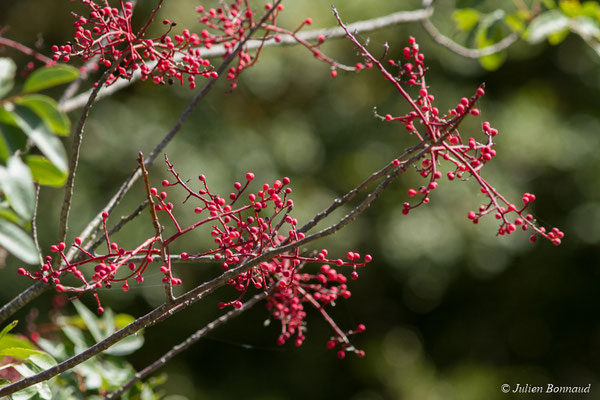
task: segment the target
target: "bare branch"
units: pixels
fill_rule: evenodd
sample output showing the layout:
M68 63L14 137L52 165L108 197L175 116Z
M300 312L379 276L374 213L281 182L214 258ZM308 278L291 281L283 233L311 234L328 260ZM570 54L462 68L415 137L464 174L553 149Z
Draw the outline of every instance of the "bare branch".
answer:
M36 298L44 292L51 287L51 285L40 280L35 283L24 291L15 297L3 306L0 310L0 325L4 323L7 319L31 301Z

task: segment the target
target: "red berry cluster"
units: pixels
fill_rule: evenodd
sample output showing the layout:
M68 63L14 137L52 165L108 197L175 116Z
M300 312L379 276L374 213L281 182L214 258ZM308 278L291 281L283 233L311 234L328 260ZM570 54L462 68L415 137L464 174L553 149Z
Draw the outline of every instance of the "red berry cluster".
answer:
M325 55L320 49L320 45L326 40L325 36L319 36L315 45L295 35L301 28L312 23L311 18L306 18L295 31L291 31L277 26L277 17L284 7L280 4L265 3L265 9L271 14L263 21L257 19L247 0L236 0L229 4L224 2L217 8L196 7L200 22L207 27L196 34L184 28L180 34L168 35L177 24L165 18L162 22L169 28L160 37L144 38L146 26L136 34L132 29L133 3L120 0L119 7L110 7L108 0L101 6L93 0L79 0L91 10L87 17L78 16L74 24L76 31L74 43L53 47L53 60L67 62L74 56L86 61L99 56L99 64L108 68L119 62L104 84L111 85L120 78L130 79L135 71L140 71L142 80L150 79L157 84L178 82L183 85L185 79L190 89L196 88L196 77L217 78L218 74L207 59L202 57L202 53L216 45L223 45L225 58L232 54L239 44L247 40L250 33L258 28L262 29L263 35L255 40L261 44L252 51L247 41L238 53L236 65L229 69L226 76L232 89L236 89L238 78L242 72L256 63L266 40L282 41L282 35L288 35L311 51L314 57L331 65L331 76L335 78L338 69L357 71L373 65L358 63L352 67L341 64Z
M476 224L482 216L492 213L500 222L498 235L509 235L519 227L523 230L532 229L534 234L529 238L533 242L538 234L559 245L564 234L556 228L548 232L542 227L538 227L533 216L525 213L526 208L535 199L534 195L527 193L523 196L523 207L518 207L511 203L483 178L480 171L496 154L493 139L499 132L487 122L482 123L483 139L480 141L473 137L464 138L458 128L463 119L469 115L479 115L479 110L475 107L476 103L485 93L483 86L478 88L471 98L462 97L458 104L444 113L434 105L435 96L430 91L425 79L427 68L424 63L424 57L413 37L409 37L408 46L403 49L403 61L389 60L388 64L396 69L396 75L392 74L359 43L354 40L366 57L376 64L387 80L391 82L411 106L412 110L404 115L398 116L387 115L378 117L387 122L393 121L401 123L409 133L416 137L425 150L419 163L415 166L422 177L427 179L427 183L416 189L412 188L408 190L408 197L421 196L417 203L404 202L402 212L406 215L413 209L430 201L430 193L435 190L444 174L441 170L442 160L450 164L450 170L445 173L448 180L474 178L479 185L481 192L488 198L488 202L480 206L478 212L470 211L467 217ZM403 85L419 89L413 97ZM397 161L395 166L407 168L406 162Z
M162 181L162 187L180 186L187 193L186 202L192 198L197 204L193 209L194 213L202 218L187 227L182 227L174 213L176 206L167 200L168 194L154 187L149 189L157 218L170 220L174 230L167 238L164 231L148 238L132 249L125 249L115 242L111 242L107 227L108 212L102 214L103 228L107 250L106 254L95 254L85 249L80 238L76 238L72 246L79 250L82 257L77 261L70 261L65 254L66 243L50 246L50 251L58 253L62 259L62 267L54 269L50 255L39 271L31 273L20 267L18 273L35 280L52 281L59 292L72 292L78 295L92 291L97 301L99 314L104 311L97 293L99 288L110 288L118 282L124 291L129 291L129 281L144 282L144 274L154 261L161 261L159 269L164 276L163 283L170 285L180 285L182 280L173 276L172 260L207 261L219 262L223 270L233 268L258 257L274 248L291 244L306 237L297 228L298 221L290 215L294 202L288 198L292 190L289 186L290 180L286 177L271 184L266 183L255 193L243 194L255 177L253 173L247 173L245 183L235 182L228 198L218 196L211 191L203 174L199 176L200 189L194 190L184 181L165 156L166 163L174 179ZM351 268L350 278L355 279L359 276L356 270L372 260L370 255L361 256L355 252L347 252L347 260L328 258L326 249L313 256L303 256L298 248L278 255L253 267L228 282L241 294L235 300L218 304L220 308L231 306L241 309L243 299L250 287L270 292L267 305L273 317L281 321L282 329L278 341L281 345L295 333L297 345L301 345L306 331L304 304L309 302L323 314L336 332L336 338L348 348L352 349L346 336L326 313L323 307L334 304L337 299L350 297L346 276L338 269ZM181 236L205 226L214 243L214 248L201 251L189 250L173 256L171 250L174 242ZM300 272L306 263L321 263L321 272L314 275ZM69 275L81 283L77 286L66 286L63 280ZM243 200L245 205L235 205Z
M79 16L74 24L76 31L74 43L61 46L53 46L54 60L67 62L73 57L79 57L85 62L95 56L99 56L99 63L109 68L116 62L120 63L104 83L109 86L119 78L130 79L133 72L140 69L142 80L151 78L153 82L158 84L177 81L183 84L184 77L187 76L191 88L195 87L195 76L211 78L218 77L208 60L202 58L198 48L202 43L201 37L184 29L181 34L171 38L168 34L176 24L167 20L163 21L169 26L168 31L156 38L144 38L144 32L136 33L132 30L133 3L120 1L119 7L111 7L106 0L103 7L92 0L79 0L91 10L87 17Z

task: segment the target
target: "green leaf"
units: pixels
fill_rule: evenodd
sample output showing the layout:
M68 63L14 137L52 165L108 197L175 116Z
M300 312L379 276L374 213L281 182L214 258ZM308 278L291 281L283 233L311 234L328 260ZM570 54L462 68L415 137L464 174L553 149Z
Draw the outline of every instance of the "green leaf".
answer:
M29 167L33 176L33 180L41 185L56 187L61 187L65 184L68 174L60 170L55 166L45 157L37 155L30 155L25 157L25 162Z
M0 166L0 187L6 196L9 203L18 215L27 220L32 218L35 205L35 189L33 183L33 178L27 165L16 155L9 158L7 164L7 168Z
M2 349L14 347L22 348L35 349L35 346L28 340L22 337L8 333L3 338L0 342L0 350Z
M136 321L134 317L128 314L126 314L120 313L115 316L115 325L117 329L121 329L133 322Z
M4 219L0 219L0 245L12 254L28 264L37 264L39 261L39 256L37 250L31 237L18 227L12 223Z
M15 120L18 125L24 132L36 145L41 152L60 170L65 172L68 170L65 150L59 139L55 137L40 118L28 108L18 105L12 114Z
M55 86L70 82L78 78L80 74L79 70L70 66L60 64L62 65L56 65L49 67L42 67L33 72L24 84L24 93L38 92L38 91Z
M81 330L76 328L72 326L62 326L61 329L67 337L74 345L75 353L79 353L83 351L93 344L92 342L88 344L84 334Z
M541 14L532 21L525 36L530 43L538 43L546 39L549 35L568 29L570 19L557 9L548 11Z
M29 108L43 120L47 127L57 135L66 136L70 135L70 121L66 114L58 109L58 104L51 98L47 96L36 94L31 94L15 99L15 103Z
M0 98L4 97L12 88L14 84L14 79L15 75L16 67L15 63L11 59L5 58L0 58Z
M10 208L6 206L0 205L0 219L5 219L18 225L22 227L23 226L25 222Z
M63 360L67 357L65 346L63 343L55 343L43 338L39 338L36 343L40 348L52 356L53 358Z
M0 106L0 135L2 138L4 150L0 153L0 157L5 163L9 156L19 150L24 150L27 143L27 138L24 134L21 129L19 129L11 114Z
M26 400L36 395L45 400L52 400L52 393L50 388L47 382L42 382L35 385L22 390L15 393L11 395L13 399L18 400ZM12 366L24 377L34 376L37 372L24 364L16 364Z
M92 335L96 342L98 342L104 339L98 323L98 319L95 314L88 309L85 305L78 300L75 300L72 302L75 307L79 315L84 321L86 326Z
M546 8L550 9L554 9L556 6L556 4L554 0L542 0L542 2Z
M526 29L524 21L520 18L514 15L507 15L504 20L505 24L513 31L520 34L524 32Z
M16 321L13 321L2 329L2 331L0 331L0 342L2 342L3 337L9 332L18 324L18 320L14 320Z
M47 369L57 364L56 360L51 356L45 352L33 349L24 348L18 347L13 347L0 350L0 356L9 356L21 361L29 361L43 370Z
M581 15L582 11L582 9L581 5L579 1L567 1L561 0L563 1L559 1L559 7L562 12L569 17L575 17Z
M138 333L135 334L131 335L116 343L106 350L105 349L105 353L117 356L122 356L130 354L134 352L143 346L144 340L143 336Z
M561 43L569 35L570 31L569 29L565 29L551 34L547 37L548 42L552 45L557 45Z
M0 125L0 162L5 163L8 157L11 153L9 145L5 138L2 130Z
M500 10L496 10L482 18L476 34L476 42L478 48L483 48L494 44L501 40L502 34L499 25L505 15L504 11ZM486 69L492 71L500 67L503 63L506 57L505 51L501 53L497 53L482 57L479 60L481 65Z
M459 10L454 11L452 16L457 25L460 30L467 31L472 30L476 26L480 18L480 14L477 10L470 8L457 9Z

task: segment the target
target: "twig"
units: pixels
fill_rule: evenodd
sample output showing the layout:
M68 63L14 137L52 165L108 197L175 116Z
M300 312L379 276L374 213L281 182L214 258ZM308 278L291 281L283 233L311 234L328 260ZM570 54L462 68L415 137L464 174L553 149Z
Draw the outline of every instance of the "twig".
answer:
M39 207L39 199L40 185L37 183L35 183L35 194L34 209L31 223L32 235L35 246L37 250L40 263L40 266L43 266L43 261L42 252L40 247L38 238L37 219L37 215Z
M122 216L119 222L112 227L108 232L109 236L118 231L129 222L138 216L148 204L148 200L145 200L130 214L126 216ZM93 234L90 238L90 241L95 240L90 244L85 247L86 251L90 252L94 250L104 241L104 237L102 236L96 238Z
M51 287L51 285L40 280L35 283L31 286L5 304L0 310L0 326L11 316L31 301L36 298L44 292Z
M170 263L168 259L164 241L162 235L163 228L161 226L156 212L155 205L151 191L148 175L144 162L144 156L142 152L139 152L139 157L138 161L144 180L144 185L146 190L150 213L155 230L156 238L159 242L160 246L160 255L164 266L170 269ZM174 300L171 280L169 278L164 284L167 305L169 304Z
M117 390L105 397L105 400L113 400L118 398L136 383L144 379L151 374L164 365L172 358L189 348L195 343L215 329L227 323L244 312L250 309L260 301L267 297L268 292L261 292L245 302L240 309L233 309L210 323L190 336L184 341L174 347L154 362L135 374L135 376Z
M53 63L53 60L44 55L39 52L17 42L0 36L0 46L8 46L13 48L23 53L33 57L45 64L49 64Z

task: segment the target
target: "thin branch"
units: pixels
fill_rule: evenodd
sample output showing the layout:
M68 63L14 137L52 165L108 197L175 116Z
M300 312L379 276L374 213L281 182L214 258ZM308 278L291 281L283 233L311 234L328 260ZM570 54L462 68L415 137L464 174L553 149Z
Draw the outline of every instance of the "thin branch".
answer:
M39 52L17 42L0 36L0 46L6 46L11 47L23 53L33 57L45 64L49 64L53 63L53 60L44 55Z
M51 285L40 280L35 283L31 286L5 304L0 310L0 326L11 316L31 301L36 298L48 289L51 288Z
M165 354L142 370L136 373L134 377L114 392L106 396L104 400L112 400L117 399L137 382L144 379L161 367L165 365L168 361L189 348L195 343L215 329L227 323L244 312L250 309L260 301L267 297L268 292L265 291L253 296L250 300L246 301L240 309L235 308L211 322L187 338L186 340L175 346Z
M156 211L155 205L151 191L147 170L144 163L144 156L142 152L139 152L139 157L138 161L140 169L141 169L144 181L144 185L146 189L147 199L149 206L149 210L155 230L157 240L158 239L160 246L160 256L164 266L170 269L170 263L168 259L164 241L162 235L163 228L160 223ZM167 305L170 304L174 299L171 280L169 278L164 284Z
M423 19L421 22L426 31L435 42L447 48L458 55L468 58L479 58L497 53L509 47L519 39L519 35L517 33L513 33L506 37L501 41L489 46L478 49L473 49L467 48L453 41L449 38L443 35L433 24L429 19Z
M403 11L390 14L385 16L363 21L359 21L348 25L349 30L365 33L400 24L424 20L430 17L433 12L432 8L410 11ZM297 33L296 36L303 41L314 42L318 40L319 36L323 36L329 39L336 39L345 37L345 32L338 26L330 28L314 30ZM251 41L247 45L250 50L257 49L262 46L263 47L290 45L298 45L297 40L288 35L281 35L281 41L277 41L273 38L257 41ZM103 88L99 94L98 98L103 98L109 96L118 91L127 87L136 81L141 77L141 73L136 72L130 80L120 80L108 87ZM87 92L79 95L73 98L61 105L61 110L67 112L79 108L84 105L88 95ZM202 56L206 58L216 58L222 56L228 52L222 45L214 46L210 49L202 49Z
M148 204L148 200L145 200L130 214L126 216L122 216L119 222L112 227L108 232L109 236L116 232L120 231L127 223L131 221L139 215ZM92 243L85 247L86 251L90 252L96 249L104 240L104 236L96 237L92 235L89 240L94 240Z
M35 183L35 194L34 209L31 224L32 235L35 246L38 253L38 257L40 262L40 266L44 265L43 261L42 252L40 247L38 238L37 219L37 215L39 207L39 199L40 185L37 183Z

